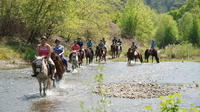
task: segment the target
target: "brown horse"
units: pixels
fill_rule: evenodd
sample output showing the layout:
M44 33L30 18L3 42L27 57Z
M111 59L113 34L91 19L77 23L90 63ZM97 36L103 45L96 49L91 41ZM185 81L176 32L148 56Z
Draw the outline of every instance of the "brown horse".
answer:
M100 49L98 45L96 48L95 54L96 56L96 62L98 59L99 62L104 60L106 63L106 56L107 52L106 48ZM99 60L98 58L99 56Z
M118 43L116 44L112 44L111 46L112 58L115 58L120 56L121 50L122 49L120 45Z
M117 54L117 48L116 44L112 44L111 47L112 58L115 58Z
M152 64L153 62L153 57L155 57L157 63L159 63L159 58L157 52L157 50L153 49L146 49L145 54L145 58L147 61L148 63L148 61L149 56L152 56Z
M85 50L85 54L86 60L86 64L88 64L92 63L94 55L92 48L88 48L86 49Z
M138 58L142 64L143 60L142 56L139 52L135 50L135 51L130 48L129 49L127 53L128 62L130 65L131 61L131 60L135 60L135 63Z
M65 71L65 67L60 57L60 56L53 52L52 54L51 52L51 57L53 61L55 64L56 70L55 77L56 81L60 81L62 79L63 75L64 74L66 70Z
M79 67L82 66L85 53L84 54L84 50L80 49L82 50L79 50L78 57L78 61Z

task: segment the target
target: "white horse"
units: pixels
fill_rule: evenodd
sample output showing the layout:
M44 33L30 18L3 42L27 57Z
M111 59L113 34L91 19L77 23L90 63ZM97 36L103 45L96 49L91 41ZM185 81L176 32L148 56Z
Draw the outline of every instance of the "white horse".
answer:
M46 96L46 92L47 88L50 88L51 83L51 79L48 75L47 60L43 58L45 57L36 57L36 59L34 61L34 71L37 75L36 77L39 83L39 89L41 97L42 95L42 89L43 91L43 96Z

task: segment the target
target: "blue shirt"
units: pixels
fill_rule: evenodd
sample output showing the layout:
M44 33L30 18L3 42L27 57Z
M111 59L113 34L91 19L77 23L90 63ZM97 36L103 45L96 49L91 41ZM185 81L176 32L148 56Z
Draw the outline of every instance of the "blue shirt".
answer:
M104 43L102 42L100 42L98 46L102 49L103 47L104 49Z
M154 40L151 44L151 48L155 48L155 42Z
M131 48L131 49L136 50L137 48L137 46L136 45L132 45Z
M64 51L64 46L60 45L59 45L57 46L56 46L53 48L54 52L58 54L58 55Z
M92 48L93 43L90 41L88 43L87 41L87 46L88 48Z

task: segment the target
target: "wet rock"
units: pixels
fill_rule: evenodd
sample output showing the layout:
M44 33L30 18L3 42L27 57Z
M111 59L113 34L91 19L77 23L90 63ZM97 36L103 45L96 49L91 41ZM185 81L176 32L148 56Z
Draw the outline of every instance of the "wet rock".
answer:
M155 98L159 98L161 96L166 96L170 94L173 94L179 91L179 89L177 88L168 87L164 85L160 85L153 83L110 83L106 84L100 86L102 87L98 87L93 91L98 94L98 89L100 88L106 91L105 96L112 97L126 98L133 99L140 99Z

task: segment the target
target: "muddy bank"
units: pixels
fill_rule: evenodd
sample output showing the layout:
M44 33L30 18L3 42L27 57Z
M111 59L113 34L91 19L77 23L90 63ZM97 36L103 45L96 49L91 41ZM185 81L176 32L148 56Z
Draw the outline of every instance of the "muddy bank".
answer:
M30 63L25 61L21 59L17 59L19 60L0 60L0 70L7 70L16 69L25 68L30 66Z

